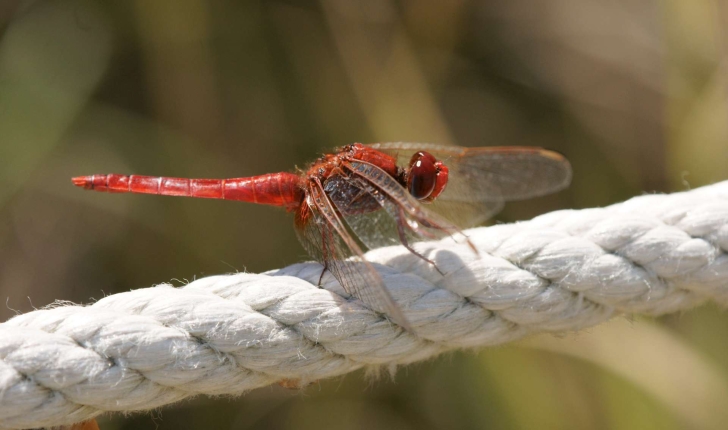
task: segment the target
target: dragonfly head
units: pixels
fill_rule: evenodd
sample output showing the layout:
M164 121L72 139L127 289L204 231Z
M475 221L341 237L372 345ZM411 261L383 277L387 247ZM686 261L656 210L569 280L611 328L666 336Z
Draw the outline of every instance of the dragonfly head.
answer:
M448 168L439 160L429 153L424 151L419 151L412 156L406 174L406 185L409 192L412 196L421 201L427 203L431 202L443 192L447 184L448 176Z

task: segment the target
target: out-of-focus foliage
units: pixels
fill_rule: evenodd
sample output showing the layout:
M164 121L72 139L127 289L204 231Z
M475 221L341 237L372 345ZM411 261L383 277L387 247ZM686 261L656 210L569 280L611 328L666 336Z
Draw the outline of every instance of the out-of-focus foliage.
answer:
M0 4L0 298L8 304L0 309L0 321L58 299L79 302L153 284L239 270L259 272L307 259L297 242L288 215L273 208L227 202L82 192L71 185L70 176L109 172L200 177L234 177L291 169L340 144L405 140L465 145L539 145L565 152L574 166L573 187L555 196L509 205L497 220L512 221L554 209L606 205L644 192L681 190L728 178L728 5L724 0L604 1L346 0L292 1L127 0L3 0ZM371 383L361 372L315 385L298 394L272 386L232 400L202 398L141 415L102 417L102 429L263 428L300 429L352 428L643 429L723 428L726 421L726 381L728 373L728 316L711 306L630 328L598 329L571 339L542 339L520 346L457 353L400 371L393 382L386 378Z

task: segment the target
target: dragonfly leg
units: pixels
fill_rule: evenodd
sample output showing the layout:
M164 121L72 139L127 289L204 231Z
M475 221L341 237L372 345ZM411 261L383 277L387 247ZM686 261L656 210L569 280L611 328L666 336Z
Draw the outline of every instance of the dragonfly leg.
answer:
M323 263L323 267L317 284L318 288L322 286L323 277L328 268L329 257L329 253L327 245L328 243L326 236L327 231L324 227L321 231L322 241L322 248L321 248L323 259L322 257Z
M359 190L361 191L355 196L351 199L351 204L353 204L359 201L361 198L370 196L370 194L363 190Z
M430 222L427 218L421 217L416 217L416 220L425 227L439 230L447 232L451 237L456 233L462 234L465 238L465 240L469 247L474 252L477 257L481 256L478 250L466 235L462 233L459 229L455 228L446 228L439 225L435 223Z
M404 214L402 208L398 208L396 220L398 233L400 241L405 248L413 254L430 264L443 276L445 276L444 272L431 260L419 253L413 248L409 244L404 230L405 226L411 229L411 227L403 220Z
M325 274L328 269L328 265L329 264L325 263L321 272L318 282L317 286L320 287L322 286L322 282L324 274Z

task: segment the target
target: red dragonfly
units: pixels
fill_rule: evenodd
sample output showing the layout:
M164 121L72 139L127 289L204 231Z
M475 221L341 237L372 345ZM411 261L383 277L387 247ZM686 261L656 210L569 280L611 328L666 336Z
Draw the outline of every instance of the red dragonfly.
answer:
M111 174L74 177L73 183L82 188L99 191L139 193L235 200L282 207L295 214L295 229L302 244L309 254L323 265L322 277L327 269L332 273L346 291L407 329L411 329L408 322L386 288L379 274L366 259L356 237L369 249L401 243L411 252L434 266L433 262L410 246L413 241L445 237L482 222L501 209L504 201L538 196L564 189L570 183L571 167L567 160L556 152L534 147L497 147L467 148L414 143L386 143L366 145L356 143L320 157L305 170L297 173L280 172L250 177L227 179L194 179Z

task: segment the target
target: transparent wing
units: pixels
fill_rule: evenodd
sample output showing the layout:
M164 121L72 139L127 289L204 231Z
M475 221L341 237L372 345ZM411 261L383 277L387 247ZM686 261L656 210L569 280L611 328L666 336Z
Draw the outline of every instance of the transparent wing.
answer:
M556 152L536 147L490 147L468 148L443 145L398 142L396 143L380 143L368 145L374 148L397 157L399 165L406 166L413 153L423 150L429 152L446 164L450 170L450 179L447 185L462 185L457 189L462 191L458 193L443 193L441 197L451 200L487 200L493 198L497 200L519 200L544 195L563 189L569 185L571 177L571 166L564 156ZM498 189L500 196L492 196L486 193L492 189ZM462 182L470 182L467 186ZM483 184L489 185L483 189Z
M324 190L331 201L356 237L370 249L387 246L412 243L423 239L435 239L448 235L440 230L431 231L422 225L415 229L408 227L408 215L395 200L365 179L355 175L348 177L341 175L337 175L329 178L324 184Z
M381 210L381 206L374 196L367 190L365 185L359 181L341 174L337 174L329 177L323 184L325 193L356 236L370 249L399 244L396 227L390 222L389 215Z
M371 147L397 157L399 166L406 167L412 154L423 150L429 152L442 161L449 169L448 185L443 193L430 205L429 209L444 216L462 227L474 225L483 221L499 211L503 205L503 201L524 199L552 193L567 187L571 178L571 168L569 163L562 155L555 152L535 147L488 147L474 148L403 142L370 144Z
M351 213L342 215L342 217L356 237L369 249L374 249L387 246L399 245L401 242L398 236L397 226L390 214L379 207L378 210L364 213ZM344 202L339 202L332 199L332 201L340 212L342 207L347 204Z
M396 323L411 331L409 323L399 307L394 301L378 273L371 264L364 259L362 250L346 229L324 191L321 183L313 183L309 188L309 201L303 204L296 215L295 226L300 241L309 254L318 261L335 276L346 292L358 298L374 309L387 315Z
M393 178L377 166L364 162L352 162L342 165L347 169L357 178L362 188L375 198L379 204L392 219L396 228L399 241L406 244L408 235L416 238L433 239L452 235L456 233L461 233L460 229L438 215L427 210L413 197Z

